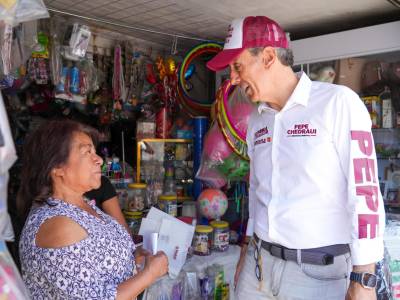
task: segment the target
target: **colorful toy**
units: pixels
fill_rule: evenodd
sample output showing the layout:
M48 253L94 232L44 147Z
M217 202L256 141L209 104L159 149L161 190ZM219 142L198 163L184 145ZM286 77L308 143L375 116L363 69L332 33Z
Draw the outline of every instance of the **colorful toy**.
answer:
M196 58L206 55L215 55L222 50L222 46L218 44L214 43L204 43L195 47L188 52L183 61L179 70L179 83L178 88L179 100L180 104L185 111L191 116L196 116L209 115L212 104L207 100L201 99L195 99L189 96L188 93L193 87L188 80L196 73L196 68L193 62Z
M217 123L214 124L207 134L205 138L204 145L204 152L207 158L213 161L219 162L231 155L232 151L225 139L219 128Z
M207 189L202 191L197 200L198 201L199 209L200 213L205 217L209 219L215 219L219 220L225 213L228 207L228 200L225 194L221 190L217 189Z

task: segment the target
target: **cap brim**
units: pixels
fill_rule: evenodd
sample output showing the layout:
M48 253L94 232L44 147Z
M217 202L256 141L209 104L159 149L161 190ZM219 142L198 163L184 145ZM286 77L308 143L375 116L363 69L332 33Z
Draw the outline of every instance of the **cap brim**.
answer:
M220 52L206 64L208 68L214 71L219 71L225 69L241 52L245 49L239 48L241 49L229 49L223 50Z

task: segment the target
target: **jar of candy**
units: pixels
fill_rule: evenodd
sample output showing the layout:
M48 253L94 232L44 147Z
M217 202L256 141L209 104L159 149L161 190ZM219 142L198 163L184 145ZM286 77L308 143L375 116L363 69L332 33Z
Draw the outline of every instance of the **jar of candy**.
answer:
M158 201L159 208L166 213L172 216L176 217L177 215L177 196L175 195L164 195L164 194L159 196Z
M136 235L138 234L141 223L142 217L142 212L138 211L124 211L124 215L128 226L130 230L132 235Z
M211 251L212 235L213 229L211 226L201 225L197 225L195 231L193 242L194 255L195 254L201 256L205 256L210 255Z
M147 185L143 183L132 183L128 185L128 199L126 209L128 211L142 211L145 207L145 206L148 202L146 198L147 198Z
M213 229L213 236L212 249L216 251L223 252L229 249L229 226L228 222L224 221L213 221L209 223Z

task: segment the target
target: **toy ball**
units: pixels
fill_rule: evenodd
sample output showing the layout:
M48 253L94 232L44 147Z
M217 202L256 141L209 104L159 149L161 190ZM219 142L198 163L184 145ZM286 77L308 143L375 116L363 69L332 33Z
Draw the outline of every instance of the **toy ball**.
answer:
M200 213L205 217L209 219L219 219L223 215L224 215L227 210L228 206L228 200L225 194L221 190L217 189L207 189L202 191L198 198L198 204Z
M204 152L209 159L213 161L221 161L231 155L232 151L219 128L217 123L214 123L214 126L210 129L205 138L204 143Z

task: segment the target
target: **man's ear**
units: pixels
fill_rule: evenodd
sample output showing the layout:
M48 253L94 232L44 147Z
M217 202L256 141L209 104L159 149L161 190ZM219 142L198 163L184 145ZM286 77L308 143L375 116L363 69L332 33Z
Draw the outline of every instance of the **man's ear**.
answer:
M277 59L276 52L276 51L274 47L267 46L269 47L265 47L262 52L263 60L263 61L265 68L270 68L271 66L276 60Z

